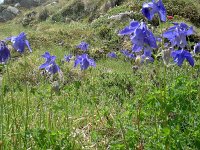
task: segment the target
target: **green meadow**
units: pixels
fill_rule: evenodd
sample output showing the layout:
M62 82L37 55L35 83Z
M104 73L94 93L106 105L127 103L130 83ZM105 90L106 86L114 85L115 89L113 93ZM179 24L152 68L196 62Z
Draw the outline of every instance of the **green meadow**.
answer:
M187 38L188 44L188 51L192 52L195 44L200 42L200 26L199 22L200 14L199 0L187 0L174 1L162 0L167 10L167 14L174 16L173 21L169 20L165 23L158 23L158 16L151 21L145 19L141 12L143 1L131 0L118 0L119 5L102 11L105 1L95 0L83 0L89 8L84 10L80 14L81 6L78 10L71 8L72 4L80 3L76 0L60 0L58 4L38 7L28 10L23 8L21 13L13 20L0 24L0 39L3 40L8 37L17 35L24 31L33 51L29 52L27 47L22 55L14 50L11 42L6 42L11 52L11 57L6 64L0 64L0 150L91 150L200 150L200 55L194 55L195 64L192 68L185 59L182 66L178 66L170 59L171 65L165 66L160 51L163 47L162 42L153 54L154 62L139 64L134 60L126 59L119 50L126 49L131 50L131 43L128 37L119 36L118 32L128 25L133 18L138 21L144 20L157 36L172 26L171 22L185 22L190 26L194 26L195 34ZM75 56L83 52L75 47L82 41L89 43L88 55L96 61L96 67L90 67L86 70L81 70L79 66L75 68L74 63ZM41 56L47 51L56 56L56 62L60 68L60 72L50 76L45 70L40 70L39 66L46 61ZM107 18L128 11L134 11L129 20L113 20ZM37 12L36 16L24 23L22 19L33 11ZM64 59L64 55L73 54L73 60L68 63ZM107 54L113 51L117 54L117 58L109 58ZM66 22L65 13L71 18L71 22Z

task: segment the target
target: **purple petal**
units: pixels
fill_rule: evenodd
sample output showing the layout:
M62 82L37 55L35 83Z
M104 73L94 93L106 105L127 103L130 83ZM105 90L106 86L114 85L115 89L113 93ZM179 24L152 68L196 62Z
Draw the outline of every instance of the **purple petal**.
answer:
M25 42L30 52L32 52L32 50L30 46L30 44L28 40L25 40Z
M134 29L130 29L128 25L127 27L126 27L118 33L120 34L118 35L125 35L132 34L134 31Z

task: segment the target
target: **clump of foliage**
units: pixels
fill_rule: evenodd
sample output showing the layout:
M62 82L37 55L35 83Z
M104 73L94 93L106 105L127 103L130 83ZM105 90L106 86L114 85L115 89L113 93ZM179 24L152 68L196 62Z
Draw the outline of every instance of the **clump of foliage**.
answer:
M38 20L41 21L45 21L49 16L49 11L47 9L43 9L39 12L38 16Z
M199 19L200 21L200 14L198 9L195 5L195 3L193 3L190 1L178 0L180 1L174 0L168 1L164 0L165 3L166 1L166 7L168 14L173 15L178 15L184 17L184 18L188 18L194 25L199 26L200 26Z

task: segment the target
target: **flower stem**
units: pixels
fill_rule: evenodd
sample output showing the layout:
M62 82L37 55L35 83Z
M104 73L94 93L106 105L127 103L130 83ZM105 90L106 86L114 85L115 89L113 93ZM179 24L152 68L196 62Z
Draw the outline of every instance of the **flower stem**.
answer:
M22 55L24 56L25 72L25 92L26 106L25 104L26 108L26 112L25 127L25 139L24 137L25 141L25 146L27 149L27 137L28 123L29 109L29 101L28 88L27 79L26 81L27 77L27 73L26 75L27 71L27 65L26 54Z
M0 96L1 108L1 112L0 112L1 114L0 119L1 117L0 123L1 121L0 131L1 129L0 135L1 133L1 141L0 142L2 142L3 142L4 138L4 106L5 108L3 93L3 78L0 77ZM1 143L0 144L0 150L1 148Z
M13 86L11 82L9 70L8 64L6 65L6 69L8 80L8 85L10 85L11 89L10 88L11 95L11 99L12 109L13 115L14 119L13 117L13 122L14 122L12 126L12 137L14 137L13 139L15 139L14 134L15 134L15 128L17 125L16 116L15 107L15 103L13 93ZM13 140L13 145L15 149L16 147L15 143L18 142Z

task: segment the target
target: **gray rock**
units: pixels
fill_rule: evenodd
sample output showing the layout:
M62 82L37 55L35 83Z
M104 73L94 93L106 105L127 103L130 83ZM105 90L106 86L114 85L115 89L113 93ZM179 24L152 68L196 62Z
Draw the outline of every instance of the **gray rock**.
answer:
M21 6L20 3L17 3L13 6L16 7L20 7Z
M109 1L105 3L105 5L104 3L100 9L102 12L107 12L109 9L114 7L115 5L115 1Z
M17 15L19 14L19 10L17 8L10 6L8 6L7 11L9 11L14 14Z
M21 6L24 7L29 8L38 6L44 3L45 2L47 1L45 0L21 0L20 3Z
M19 0L4 0L4 4L13 4L19 2Z
M17 5L21 4L19 5L23 7L29 8L38 6L42 4L48 0L4 0L4 4L10 4L8 5L12 4L13 5L17 3ZM16 6L18 7L20 6L18 6Z
M129 12L119 13L119 14L108 17L108 19L122 21L122 22L129 21L131 17L134 13L135 12L131 11Z
M0 14L3 10L7 9L7 6L3 5L0 5Z
M16 15L9 10L5 9L0 13L0 22L4 22L10 20L12 20Z
M124 0L110 0L106 2L105 2L100 9L102 13L103 12L104 13L108 11L109 9L114 7L120 5L120 3Z
M5 7L7 6L1 6L0 9L0 22L5 22L9 20L13 20L11 19L15 18L15 16L19 14L19 10L16 8L11 6Z
M67 17L65 19L65 23L71 23L72 19Z

